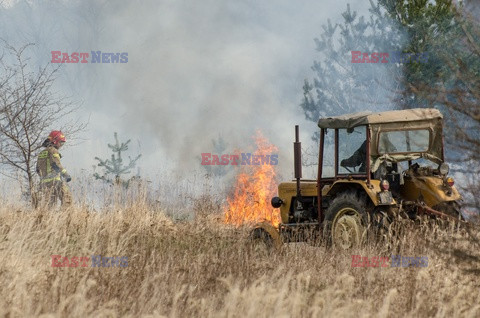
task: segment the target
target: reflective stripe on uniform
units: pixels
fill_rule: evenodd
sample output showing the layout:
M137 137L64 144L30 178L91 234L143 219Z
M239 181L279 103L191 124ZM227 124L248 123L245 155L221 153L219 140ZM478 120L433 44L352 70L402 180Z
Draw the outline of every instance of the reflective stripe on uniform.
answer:
M41 183L43 183L55 181L61 181L61 179L60 175L54 172L53 172L49 174L48 174L42 178L41 179Z
M50 178L46 178L41 180L41 183L45 183L55 181L61 181L61 179L59 175L58 177Z
M47 149L41 152L38 157L40 159L46 159L46 169L47 175L51 173L51 165L49 155L49 153Z
M44 159L44 158L48 158L48 150L43 150L39 155L38 157Z

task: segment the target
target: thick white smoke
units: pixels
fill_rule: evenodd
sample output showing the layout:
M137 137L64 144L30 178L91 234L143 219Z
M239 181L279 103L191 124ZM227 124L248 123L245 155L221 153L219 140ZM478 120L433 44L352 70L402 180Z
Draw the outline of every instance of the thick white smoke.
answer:
M96 156L107 157L106 143L112 141L114 131L118 131L120 138L132 138L132 150L142 152L142 173L172 166L186 172L199 167L199 153L213 150L211 140L221 135L232 149L251 150L254 145L252 137L256 129L261 129L269 140L279 147L279 168L286 176L291 175L293 131L294 124L300 124L305 147L316 127L314 123L306 121L300 108L303 80L312 76L311 66L316 54L313 39L321 34L321 27L329 17L341 21L341 13L345 10L347 1L303 1L299 3L286 0L272 2L207 0L203 2L170 0L156 1L18 1L5 2L0 12L0 36L15 46L34 41L32 65L49 63L53 49L65 52L128 52L128 64L64 64L58 84L59 90L82 104L82 112L76 115L84 119L90 118L89 130L83 135L84 144L65 149L65 164L90 171ZM368 6L359 0L352 8L366 15Z

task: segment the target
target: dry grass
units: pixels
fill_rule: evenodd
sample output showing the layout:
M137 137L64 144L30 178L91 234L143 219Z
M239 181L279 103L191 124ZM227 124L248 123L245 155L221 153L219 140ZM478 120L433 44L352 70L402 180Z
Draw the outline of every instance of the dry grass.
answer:
M347 252L336 251L322 246L315 247L304 244L290 244L274 252L252 248L247 239L247 230L231 228L221 224L210 212L219 206L204 195L195 205L197 219L187 222L173 222L159 209L140 202L118 209L113 208L90 213L86 208L75 208L65 211L33 211L11 206L0 206L0 317L21 317L25 316L78 317L92 316L103 317L129 316L160 317L308 317L331 316L364 317L459 317L480 317L479 246L463 232L452 229L443 230L424 226L414 227L409 223L404 226L401 235L388 244L370 244L360 249ZM428 268L351 268L351 255L376 256L389 256L393 253L408 256L428 256ZM51 267L51 254L69 256L128 256L128 268L96 268L90 267L62 268ZM473 234L478 236L478 229Z

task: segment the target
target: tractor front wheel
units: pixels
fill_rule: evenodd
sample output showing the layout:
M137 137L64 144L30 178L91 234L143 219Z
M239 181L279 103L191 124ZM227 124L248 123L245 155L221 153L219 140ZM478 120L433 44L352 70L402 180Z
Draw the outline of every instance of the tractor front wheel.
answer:
M264 249L268 250L275 249L279 249L282 245L282 240L279 233L278 229L274 227L274 226L267 222L263 222L258 224L257 224L255 228L250 232L250 239L256 249Z

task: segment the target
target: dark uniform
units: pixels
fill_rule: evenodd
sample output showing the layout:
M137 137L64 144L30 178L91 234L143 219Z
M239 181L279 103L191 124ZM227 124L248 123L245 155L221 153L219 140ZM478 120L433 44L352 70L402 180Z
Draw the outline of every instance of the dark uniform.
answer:
M65 182L62 180L62 176L69 181L70 177L67 173L66 169L64 169L60 162L61 155L53 145L48 145L38 156L36 170L40 177L40 191L44 199L47 199L48 205L51 206L55 205L59 198L61 201L62 205L71 205L72 201L72 197L69 189Z
M366 172L366 141L364 141L360 148L356 150L354 154L350 157L341 161L341 166L346 167L356 167L360 165L359 172Z

